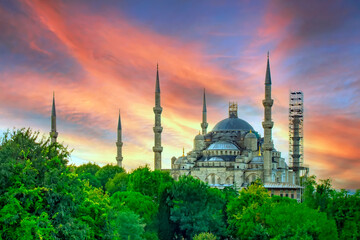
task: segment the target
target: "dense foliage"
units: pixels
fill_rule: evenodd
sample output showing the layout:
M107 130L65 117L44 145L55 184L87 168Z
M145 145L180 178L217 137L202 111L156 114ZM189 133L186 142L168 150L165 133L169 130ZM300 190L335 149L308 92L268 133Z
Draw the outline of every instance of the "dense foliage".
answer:
M147 167L141 167L129 173L120 167L109 165L101 167L91 162L77 167L68 165L69 151L59 143L51 144L48 139L41 139L39 134L28 129L21 129L5 133L0 142L0 239L170 239L302 239L360 239L360 192L350 195L345 191L335 191L331 186L330 180L321 180L317 182L314 176L303 180L304 190L303 203L284 197L270 197L266 189L258 181L237 193L232 187L221 190L209 187L206 183L188 176L182 176L175 182L166 171L152 171Z

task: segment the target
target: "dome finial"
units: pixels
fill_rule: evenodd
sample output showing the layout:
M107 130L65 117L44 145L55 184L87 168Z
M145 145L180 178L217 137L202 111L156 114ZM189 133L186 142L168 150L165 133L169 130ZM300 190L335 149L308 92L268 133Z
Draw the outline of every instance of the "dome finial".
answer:
M237 118L238 116L238 106L237 102L229 102L229 118Z
M252 132L251 128L249 133L253 133Z
M259 151L258 156L261 156L261 146L259 146Z
M183 149L183 157L185 157L184 150L184 146Z

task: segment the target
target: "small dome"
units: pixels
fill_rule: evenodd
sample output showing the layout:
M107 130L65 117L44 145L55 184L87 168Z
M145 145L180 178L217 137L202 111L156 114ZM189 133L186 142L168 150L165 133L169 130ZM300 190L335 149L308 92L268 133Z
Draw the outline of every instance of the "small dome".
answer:
M204 136L200 134L196 136L195 135L195 140L204 140Z
M263 157L261 156L257 156L253 158L250 162L252 164L263 164L264 160L263 162Z
M245 138L257 138L255 134L254 133L250 131L250 132L245 135Z
M231 117L221 121L216 124L212 131L216 132L221 131L246 131L253 130L252 126L247 122L246 121L236 117Z
M224 161L222 158L218 157L211 157L211 158L207 160L209 161Z
M219 141L214 143L213 143L206 149L209 150L240 150L232 143L223 141Z

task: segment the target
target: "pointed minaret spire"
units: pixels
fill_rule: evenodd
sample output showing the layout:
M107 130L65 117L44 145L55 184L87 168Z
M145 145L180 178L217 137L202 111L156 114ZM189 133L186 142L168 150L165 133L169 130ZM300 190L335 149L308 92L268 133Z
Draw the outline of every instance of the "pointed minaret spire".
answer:
M269 56L269 51L267 54L267 67L266 71L265 84L271 84L271 76L270 71Z
M120 167L122 167L122 159L123 161L122 150L123 143L122 140L122 131L121 122L120 109L119 112L118 124L117 131L117 140L116 144L117 148L117 158L116 156L117 165Z
M55 100L55 94L53 91L53 101L52 105L51 122L51 131L50 133L51 143L55 143L57 141L58 133L56 130L56 117Z
M155 126L153 127L154 135L154 145L153 149L154 155L154 169L157 170L161 170L161 155L163 148L161 145L161 133L163 129L161 125L161 118L162 108L160 104L160 87L159 78L158 63L157 66L156 84L155 89L155 106L153 109L155 116Z
M203 135L207 133L207 129L208 125L207 120L207 114L206 101L206 97L205 90L204 88L203 99L203 104L202 121L201 125L202 131L202 133Z
M159 77L158 64L157 65L157 70L156 83L156 87L155 91L156 93L160 93L160 88Z
M263 155L264 163L264 183L268 183L271 182L272 168L272 152L273 148L272 133L273 123L271 115L272 115L271 110L273 103L273 99L271 99L271 77L270 72L269 55L268 53L267 62L267 66L265 80L265 99L263 100L264 112L264 120L262 124L264 129Z

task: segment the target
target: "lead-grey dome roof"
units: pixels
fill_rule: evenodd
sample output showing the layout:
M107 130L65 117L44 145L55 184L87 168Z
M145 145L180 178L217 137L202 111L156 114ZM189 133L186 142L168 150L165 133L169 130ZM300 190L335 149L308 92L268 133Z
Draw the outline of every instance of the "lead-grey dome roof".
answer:
M219 131L241 131L239 130L247 131L254 130L250 124L244 120L236 117L231 117L221 121L216 124L212 131L216 132Z
M206 149L211 150L240 150L232 143L231 143L223 141L220 141L213 143Z
M208 161L223 161L225 160L220 157L210 157L212 158L208 159Z

